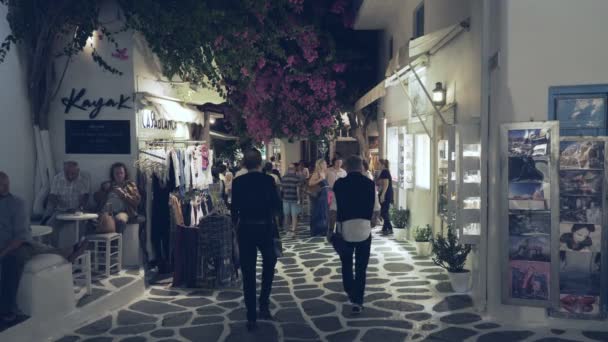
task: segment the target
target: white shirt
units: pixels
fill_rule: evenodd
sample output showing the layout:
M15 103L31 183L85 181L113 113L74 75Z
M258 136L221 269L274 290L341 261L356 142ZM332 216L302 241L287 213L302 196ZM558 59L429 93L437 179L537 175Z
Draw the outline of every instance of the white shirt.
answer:
M338 170L332 167L327 170L327 178L328 184L330 188L333 188L334 183L340 178L343 178L347 176L347 172L343 169L341 168Z
M362 219L354 219L341 222L337 222L338 227L335 229L339 229L341 224L342 235L345 241L350 242L361 242L369 238L372 229L370 220ZM374 195L375 198L373 211L376 212L380 211L380 205L378 196L376 191ZM332 202L330 208L331 211L337 211L337 205L336 196L332 196Z
M248 170L246 168L242 168L238 171L237 171L234 177L235 178L236 178L243 175L248 173Z

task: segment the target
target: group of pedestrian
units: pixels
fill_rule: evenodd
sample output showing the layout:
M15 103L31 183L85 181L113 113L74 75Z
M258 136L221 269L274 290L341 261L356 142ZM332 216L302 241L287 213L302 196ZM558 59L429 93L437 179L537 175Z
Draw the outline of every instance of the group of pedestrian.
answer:
M342 276L344 289L352 305L352 313L356 315L362 312L367 267L371 249L372 231L380 212L382 202L386 208L390 204L388 188L382 186L379 197L374 181L360 156L351 156L346 161L346 170L342 169L342 160L335 160L330 170L324 160L317 161L313 173L308 178L301 164L290 164L280 181L280 191L276 178L263 171L261 153L253 148L244 154L243 165L246 170L232 181L232 219L236 229L239 248L248 331L257 329L257 319L274 320L269 305L269 298L277 260L280 255L280 248L278 228L282 208L286 222L291 220L287 230L292 235L295 231L301 201L305 191L311 196L311 236L325 235L338 253L342 264ZM256 311L256 267L258 249L262 256L262 282ZM389 173L387 186L391 186ZM281 194L284 201L281 207ZM353 255L355 260L353 273Z

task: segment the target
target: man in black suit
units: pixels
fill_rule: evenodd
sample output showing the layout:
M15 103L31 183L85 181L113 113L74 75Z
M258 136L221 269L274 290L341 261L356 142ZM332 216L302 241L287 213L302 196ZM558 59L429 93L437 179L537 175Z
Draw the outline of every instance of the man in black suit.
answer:
M274 275L277 258L273 243L277 233L276 224L279 211L280 201L275 183L272 177L261 172L262 159L259 150L252 149L245 152L243 164L249 172L234 179L232 187L232 201L231 212L233 222L237 228L237 232L243 285L244 298L247 311L247 329L251 331L257 329L256 318L273 320L269 307L269 298ZM256 262L258 249L260 250L263 260L262 283L259 301L259 316L256 311Z

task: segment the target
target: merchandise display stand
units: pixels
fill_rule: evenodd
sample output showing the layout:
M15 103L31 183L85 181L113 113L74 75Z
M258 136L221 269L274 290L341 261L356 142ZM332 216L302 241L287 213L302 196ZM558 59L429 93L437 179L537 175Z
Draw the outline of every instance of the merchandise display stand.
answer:
M558 156L559 152L559 124L556 120L547 122L526 122L501 125L501 162L500 169L502 173L499 178L503 183L503 198L501 215L503 244L502 253L503 257L502 272L502 300L505 304L553 308L557 307L559 300L559 192Z
M446 139L438 141L438 184L437 188L438 214L441 220L441 229L442 233L446 231L448 225L455 223L456 219L457 204L456 181L457 177L456 170L455 131L455 125L446 126L445 135Z
M480 132L480 124L457 124L455 132L455 139L456 163L455 167L456 177L456 221L460 242L466 244L479 244L481 231L481 146L479 132Z
M560 196L559 255L559 306L548 310L548 314L553 317L576 319L606 319L606 314L607 264L606 245L607 232L605 228L607 223L606 196L607 182L606 171L608 137L561 137L560 144Z

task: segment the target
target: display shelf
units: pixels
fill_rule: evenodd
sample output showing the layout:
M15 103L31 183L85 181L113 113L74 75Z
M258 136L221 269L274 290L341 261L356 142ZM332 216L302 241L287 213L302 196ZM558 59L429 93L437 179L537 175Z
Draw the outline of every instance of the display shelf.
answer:
M501 125L501 169L502 191L500 227L503 242L502 251L502 302L506 304L548 308L555 307L559 300L559 290L558 277L560 260L559 245L559 186L560 181L558 172L559 128L558 122L524 122Z
M457 199L456 226L458 229L460 239L462 243L475 244L479 243L481 232L480 218L481 214L481 154L482 150L480 142L480 125L476 123L462 124L455 125L455 155L456 159L455 172ZM475 228L471 228L473 224Z
M608 213L606 200L607 190L606 162L608 158L607 150L608 138L602 137L561 137L559 150L560 166L559 173L560 177L559 250L560 255L559 272L559 287L558 302L556 306L548 310L549 316L561 318L597 320L607 318L608 290L608 259L605 252L608 238L608 232L604 229L608 222Z

